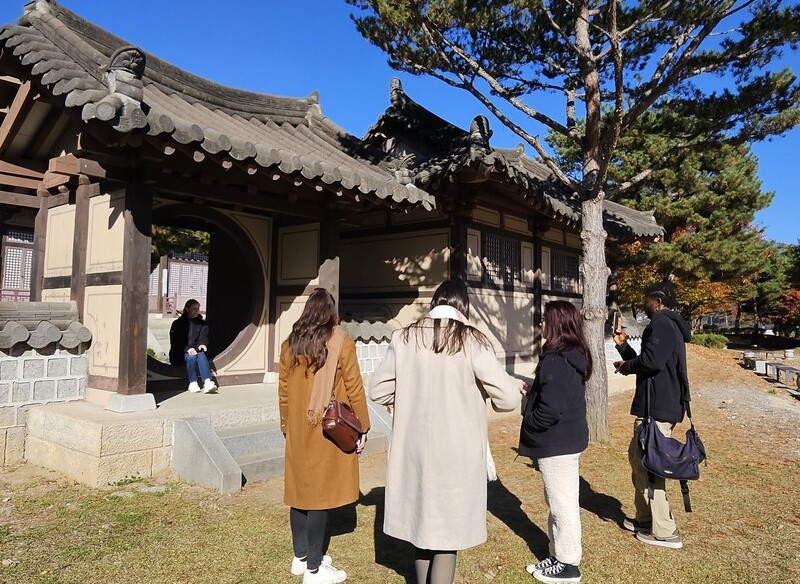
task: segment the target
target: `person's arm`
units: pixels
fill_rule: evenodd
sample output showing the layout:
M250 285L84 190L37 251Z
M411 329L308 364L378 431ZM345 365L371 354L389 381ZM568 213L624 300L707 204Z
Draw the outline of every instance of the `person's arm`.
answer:
M394 399L396 387L396 373L395 369L396 363L395 343L400 333L396 331L393 335L385 356L378 367L371 375L369 393L369 399L377 403L385 406L394 404Z
M563 392L563 382L568 372L562 367L558 367L559 361L564 361L559 355L549 354L544 357L539 368L538 379L540 390L538 396L531 395L528 399L533 399L535 404L531 411L526 414L523 422L528 430L535 431L541 431L556 424L559 420L561 415L561 406L559 398Z
M209 327L206 321L201 323L197 345L197 349L200 351L208 351L209 333Z
M286 434L286 427L288 412L288 378L292 363L291 350L286 342L281 346L279 369L279 381L278 386L279 402L280 428L284 435Z
M670 320L662 318L651 324L651 331L647 342L643 344L642 350L639 356L624 362L620 368L620 372L627 374L653 374L664 368L674 350L676 340L674 330Z
M362 429L362 434L366 434L370 428L370 422L363 381L359 367L355 344L351 337L346 337L343 341L339 362L346 393L349 402L354 414L358 418L361 423Z
M521 398L521 389L523 382L509 375L497 360L494 350L490 347L485 347L476 341L470 340L472 344L471 358L474 377L482 384L484 390L491 400L494 408L500 411L511 411L519 405Z

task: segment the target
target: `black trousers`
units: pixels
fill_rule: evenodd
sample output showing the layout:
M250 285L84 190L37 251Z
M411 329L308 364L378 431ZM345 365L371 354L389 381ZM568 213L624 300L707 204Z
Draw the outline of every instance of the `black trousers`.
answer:
M297 558L306 558L307 570L316 570L321 563L323 555L323 547L328 516L328 510L302 510L291 507L290 512L290 522L294 553Z

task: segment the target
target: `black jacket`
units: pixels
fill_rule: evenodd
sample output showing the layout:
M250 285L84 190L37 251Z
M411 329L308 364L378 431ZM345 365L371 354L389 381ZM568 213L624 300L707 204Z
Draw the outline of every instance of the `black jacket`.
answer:
M519 454L532 458L541 458L560 455L580 453L588 447L588 426L586 418L586 404L584 383L582 379L587 367L586 357L581 350L572 350L564 353L548 352L543 354L540 360L535 380L529 393L523 416L519 442Z
M199 345L204 345L208 348L208 326L205 320L199 314L195 319L190 319L186 316L182 315L172 323L170 330L170 341L169 360L172 365L184 365L184 355L191 347L198 351Z
M625 361L620 370L621 374L636 374L636 388L630 414L640 417L645 417L645 401L648 379L653 379L653 397L650 406L650 416L657 421L678 423L683 420L685 409L682 399L684 393L688 398L688 380L686 372L686 352L685 343L691 339L691 329L684 319L676 312L664 309L655 313L643 333L641 354L637 356L635 350L626 343L616 348Z

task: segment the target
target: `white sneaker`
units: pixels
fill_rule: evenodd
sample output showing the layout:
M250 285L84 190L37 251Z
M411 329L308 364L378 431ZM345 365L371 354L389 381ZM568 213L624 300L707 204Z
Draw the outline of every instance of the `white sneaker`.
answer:
M319 568L316 574L308 570L305 571L303 577L303 584L338 584L343 582L347 579L347 575L345 571L333 567L332 564L326 564L322 563Z
M188 387L188 391L194 393L198 393L202 391L202 390L196 381L190 383Z
M211 378L210 378L206 380L205 381L202 390L205 394L214 392L217 388L217 386Z
M290 571L292 575L299 576L303 575L306 570L307 562L295 556L293 558ZM322 559L322 563L330 565L332 564L332 558L328 555L324 555Z

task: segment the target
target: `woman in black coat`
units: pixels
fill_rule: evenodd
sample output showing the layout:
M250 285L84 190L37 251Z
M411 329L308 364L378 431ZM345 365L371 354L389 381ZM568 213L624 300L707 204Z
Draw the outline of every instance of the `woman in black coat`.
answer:
M548 528L550 544L548 558L538 563L527 565L526 570L536 579L543 582L580 582L581 577L579 567L582 555L579 498L579 456L588 447L588 426L586 418L585 381L591 376L592 362L580 314L574 305L565 301L554 301L546 304L541 326L544 342L535 380L528 395L520 433L519 454L534 459L542 475L546 501L550 509Z
M194 299L190 299L186 303L180 317L173 322L170 331L170 345L169 358L172 365L186 365L189 382L188 390L195 393L199 392L210 393L216 390L217 386L212 379L210 367L206 354L208 350L208 325L200 314L200 303ZM198 369L199 371L199 378L203 385L198 385Z

